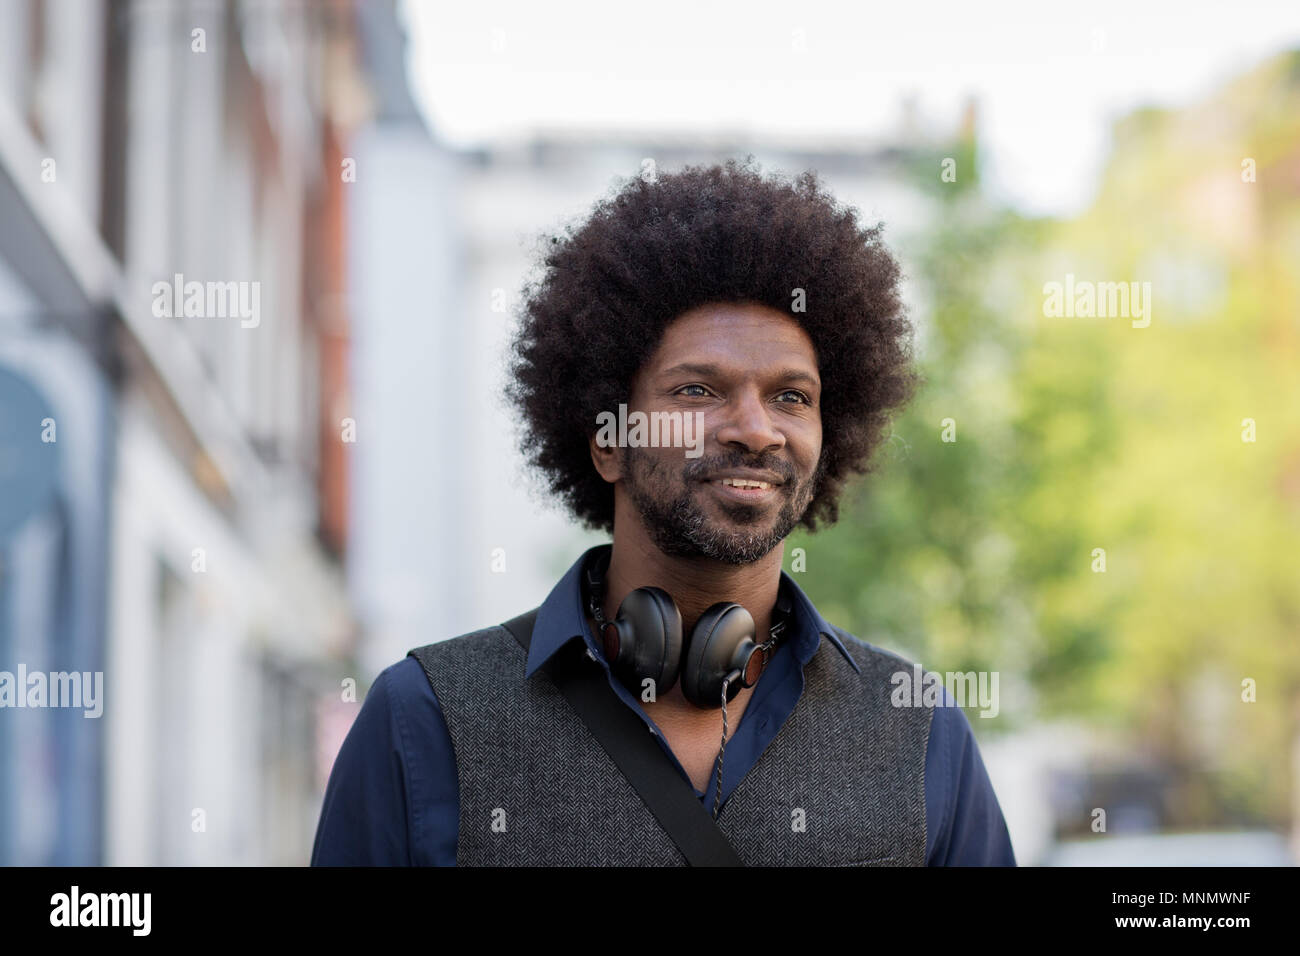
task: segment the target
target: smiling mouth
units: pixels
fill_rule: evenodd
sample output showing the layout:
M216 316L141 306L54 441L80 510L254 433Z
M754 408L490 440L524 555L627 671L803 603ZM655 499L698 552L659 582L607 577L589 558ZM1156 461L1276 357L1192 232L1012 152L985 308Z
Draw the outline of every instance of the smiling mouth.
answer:
M719 498L735 503L762 504L772 501L777 497L779 486L770 482L752 479L724 478L707 480L703 483L710 487Z
M717 481L717 483L730 487L741 488L752 488L764 490L772 489L773 485L768 482L755 480L736 478L724 478Z

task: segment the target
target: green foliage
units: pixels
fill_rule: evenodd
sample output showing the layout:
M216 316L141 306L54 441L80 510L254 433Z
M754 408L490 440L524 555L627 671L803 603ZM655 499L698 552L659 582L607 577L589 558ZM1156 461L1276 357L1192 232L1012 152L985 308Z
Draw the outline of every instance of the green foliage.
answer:
M1002 674L1002 730L1063 714L1124 731L1134 753L1186 774L1176 802L1189 816L1286 820L1300 702L1300 269L1300 57L1287 54L1187 111L1145 111L1117 124L1116 150L1093 208L1071 222L1027 221L990 207L977 188L938 183L936 155L918 157L914 178L939 204L932 231L905 256L916 287L919 359L926 383L876 458L877 470L844 505L840 523L815 536L798 535L786 547L807 550L806 589L826 615L871 642L902 652L935 671L996 670ZM1152 324L1135 329L1127 318L1045 317L1043 285L1069 272L1081 280L1152 282ZM963 154L973 166L974 148L964 141L937 155ZM1243 678L1257 682L1256 702L1241 701ZM1257 161L1257 182L1242 180L1245 157ZM944 419L955 421L956 442L941 441ZM1256 442L1243 441L1244 419L1255 421ZM1094 549L1105 549L1105 572L1096 571Z

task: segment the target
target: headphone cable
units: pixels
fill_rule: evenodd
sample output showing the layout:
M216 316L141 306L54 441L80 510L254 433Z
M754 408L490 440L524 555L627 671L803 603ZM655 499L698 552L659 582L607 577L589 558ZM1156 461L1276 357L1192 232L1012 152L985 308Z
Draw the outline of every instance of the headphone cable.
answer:
M728 698L727 693L729 682L739 673L734 671L723 679L721 698L723 723L722 735L717 769L716 782L715 801L712 816L716 820L719 810L723 763L725 755L725 747L727 736L727 706Z

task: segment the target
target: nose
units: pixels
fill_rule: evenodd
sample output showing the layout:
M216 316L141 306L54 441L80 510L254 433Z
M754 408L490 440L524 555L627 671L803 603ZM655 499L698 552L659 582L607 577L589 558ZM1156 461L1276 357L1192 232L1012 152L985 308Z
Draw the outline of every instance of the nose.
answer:
M755 389L748 389L734 396L723 409L724 419L715 436L721 445L742 445L753 454L781 449L786 443L784 434L774 426L771 413Z

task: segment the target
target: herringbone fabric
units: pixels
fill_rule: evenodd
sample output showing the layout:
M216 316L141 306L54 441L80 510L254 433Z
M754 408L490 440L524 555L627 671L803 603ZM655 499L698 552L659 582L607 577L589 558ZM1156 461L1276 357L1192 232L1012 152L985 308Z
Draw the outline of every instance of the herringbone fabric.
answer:
M456 757L460 803L457 860L459 865L662 866L686 864L682 855L543 670L524 680L525 652L504 628L495 626L415 650L441 706ZM721 810L717 821L746 865L883 866L925 864L924 766L932 709L891 705L891 674L912 671L911 662L836 631L862 671L860 675L825 641L804 669L805 689L792 714Z

